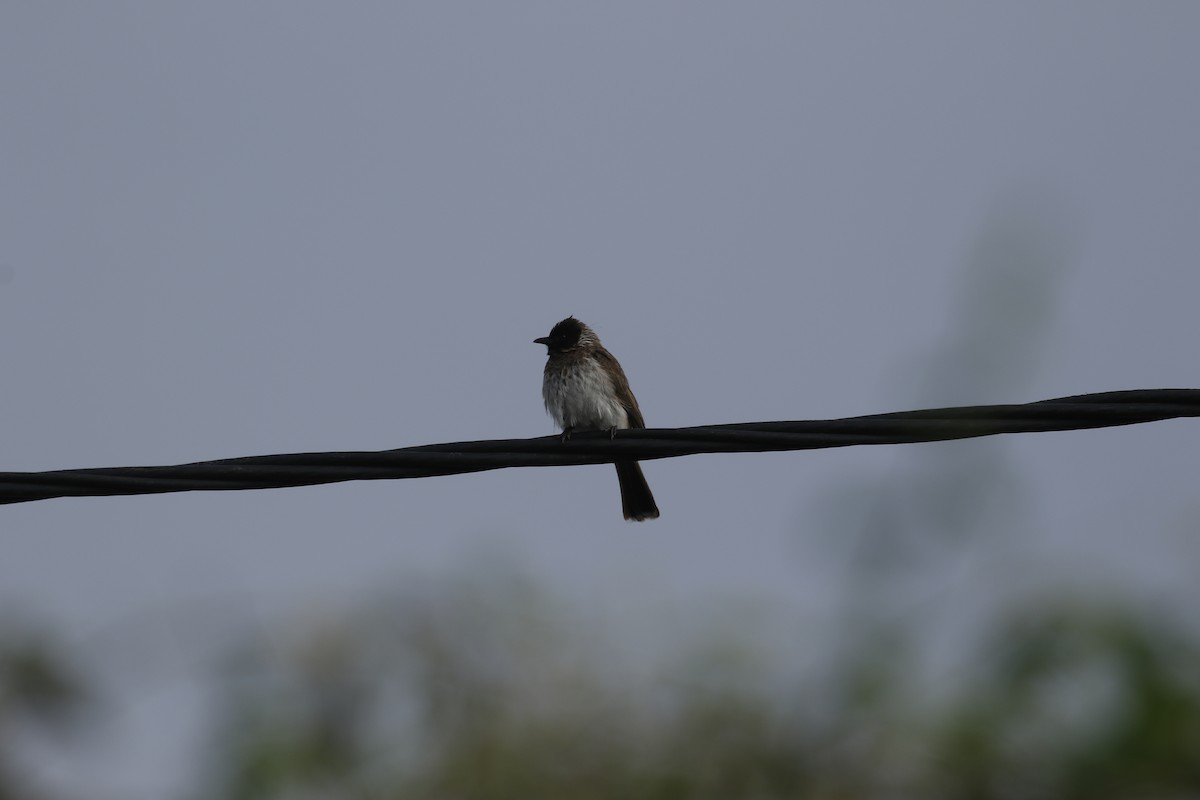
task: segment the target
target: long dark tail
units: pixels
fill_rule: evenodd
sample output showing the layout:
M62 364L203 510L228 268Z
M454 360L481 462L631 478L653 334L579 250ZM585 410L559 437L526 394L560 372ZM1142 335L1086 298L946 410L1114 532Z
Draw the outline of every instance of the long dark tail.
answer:
M624 519L639 521L658 518L660 514L651 491L638 462L634 461L616 462L615 466L619 480Z

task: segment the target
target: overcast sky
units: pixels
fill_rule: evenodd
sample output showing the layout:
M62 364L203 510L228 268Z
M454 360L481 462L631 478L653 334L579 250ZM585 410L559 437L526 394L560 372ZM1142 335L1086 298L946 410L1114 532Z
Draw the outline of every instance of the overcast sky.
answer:
M530 343L568 313L589 322L624 366L650 426L835 417L959 403L1018 402L1107 389L1197 386L1200 278L1200 4L1087 2L1026 4L135 3L7 3L0 7L0 353L5 371L0 469L15 471L169 463L280 452L367 449L552 433L539 396L544 349ZM924 448L666 459L645 466L663 517L643 525L624 524L611 467L501 471L469 476L269 491L59 500L0 508L0 600L12 615L39 619L81 647L130 620L160 613L174 636L189 635L168 610L212 603L233 617L268 620L340 607L412 575L430 576L468 561L501 556L589 605L614 612L732 597L803 610L830 600L816 541L830 491L883 469L902 473ZM1001 453L1032 497L1020 560L1149 590L1189 582L1200 559L1197 427L1189 421L970 444ZM920 374L972 317L966 270L993 228L1028 225L1047 241L1046 324L1020 378L924 384ZM195 705L174 680L161 680L109 711L114 734L95 763L63 765L63 781L96 780L130 797L155 797L178 782Z

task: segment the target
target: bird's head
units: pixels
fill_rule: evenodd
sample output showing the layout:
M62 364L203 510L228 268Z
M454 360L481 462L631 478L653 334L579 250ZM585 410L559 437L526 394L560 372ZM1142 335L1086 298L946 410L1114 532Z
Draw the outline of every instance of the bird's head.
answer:
M573 317L568 317L555 325L548 336L535 339L534 343L546 345L549 353L565 353L590 344L598 344L598 339L593 331L585 324Z

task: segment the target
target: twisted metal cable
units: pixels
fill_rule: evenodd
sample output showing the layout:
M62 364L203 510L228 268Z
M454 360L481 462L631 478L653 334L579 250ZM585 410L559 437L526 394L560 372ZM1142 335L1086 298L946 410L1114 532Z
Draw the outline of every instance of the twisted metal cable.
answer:
M382 451L283 454L226 459L171 466L116 467L36 472L0 472L0 504L69 497L277 488L352 481L427 477L517 467L588 465L626 459L649 460L697 454L784 451L838 447L943 441L1008 433L1077 430L1200 416L1200 388L1120 391L1073 396L1025 404L959 407L901 412L831 420L726 424L674 429L621 430L612 438L605 432L580 432L564 443L556 436L437 444Z

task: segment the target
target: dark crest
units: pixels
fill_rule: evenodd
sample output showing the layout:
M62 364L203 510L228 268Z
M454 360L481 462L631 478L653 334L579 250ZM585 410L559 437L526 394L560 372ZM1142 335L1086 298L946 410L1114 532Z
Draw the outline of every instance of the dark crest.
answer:
M568 317L555 325L548 336L535 341L546 345L552 351L560 352L570 350L577 347L586 329L585 325L574 317Z

